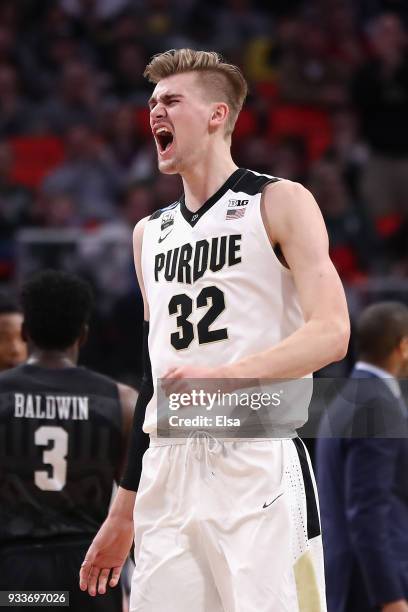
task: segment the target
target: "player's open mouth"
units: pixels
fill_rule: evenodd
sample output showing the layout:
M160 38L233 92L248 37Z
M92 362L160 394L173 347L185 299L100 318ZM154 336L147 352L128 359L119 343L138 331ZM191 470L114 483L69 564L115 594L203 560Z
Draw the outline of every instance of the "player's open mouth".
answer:
M174 135L167 128L161 127L155 133L155 137L158 147L160 154L168 153L174 141Z

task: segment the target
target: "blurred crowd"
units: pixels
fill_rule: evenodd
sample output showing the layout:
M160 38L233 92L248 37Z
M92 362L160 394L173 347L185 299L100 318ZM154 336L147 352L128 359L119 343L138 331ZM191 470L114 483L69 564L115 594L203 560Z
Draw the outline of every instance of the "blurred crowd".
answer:
M237 165L302 182L311 189L321 208L328 228L333 261L347 287L357 287L376 277L403 281L408 270L408 48L407 44L408 4L403 0L273 0L207 0L2 0L0 7L0 285L13 286L29 266L54 265L55 249L35 250L20 248L33 236L43 236L44 243L69 231L78 239L75 258L67 257L73 268L92 281L98 296L95 331L86 356L93 366L125 378L136 367L134 343L139 341L141 331L137 321L141 306L132 265L131 236L135 223L152 211L176 200L182 191L179 177L158 175L146 103L152 87L141 76L150 56L167 49L185 46L217 50L230 61L241 66L250 84L250 96L237 124L232 146ZM110 360L111 348L120 344L123 363L117 354ZM47 231L26 234L27 228Z

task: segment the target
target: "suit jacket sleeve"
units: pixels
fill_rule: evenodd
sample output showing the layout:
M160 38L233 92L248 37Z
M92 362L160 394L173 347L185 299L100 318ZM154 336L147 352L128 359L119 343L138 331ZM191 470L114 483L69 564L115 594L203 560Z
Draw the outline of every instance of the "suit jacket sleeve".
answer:
M391 498L395 472L398 468L397 460L400 443L398 439L373 438L351 439L346 442L347 451L346 472L346 512L352 544L366 583L367 590L373 606L382 604L404 598L404 590L400 580L399 570L392 553L390 541L390 520Z

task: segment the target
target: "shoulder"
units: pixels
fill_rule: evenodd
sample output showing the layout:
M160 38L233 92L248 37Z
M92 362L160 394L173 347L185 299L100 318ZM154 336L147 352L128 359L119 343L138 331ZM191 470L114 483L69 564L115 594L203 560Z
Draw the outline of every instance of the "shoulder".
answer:
M134 388L122 383L116 383L117 385L119 395L122 405L126 407L131 408L133 413L134 406L138 397L138 392Z
M138 392L133 388L129 386L122 383L118 383L118 390L122 411L123 433L126 439L130 436L130 434L132 427L133 417L136 404L138 397Z
M151 215L145 217L138 222L135 227L133 233L133 243L135 247L141 248L144 232L146 227L149 222L154 221L160 219L165 219L167 214L171 213L173 211L179 206L180 202L176 201L168 206L160 209L156 211Z
M85 380L88 384L95 385L95 389L97 389L99 395L104 395L106 394L110 396L114 395L114 396L118 397L118 383L113 379L105 375L83 366L80 366L71 371L75 371L77 376L82 378L85 383Z
M165 207L160 209L154 212L150 217L146 218L146 222L148 221L152 221L156 219L158 219L164 215L168 212L173 210L178 207L180 202L178 201L177 201Z
M16 367L0 372L0 392L8 390L8 385L13 385L16 381L20 380L25 373L25 363Z
M314 199L310 191L300 183L286 179L280 179L277 181L266 185L265 192L265 196L267 200L273 200L277 201L276 199L287 201L292 201L296 202L311 198Z
M254 196L264 191L267 185L279 182L283 179L274 176L257 172L253 170L243 169L239 169L239 175L235 183L231 186L231 190L238 193L244 193L250 196Z
M274 225L281 224L289 226L309 221L311 224L315 220L320 224L322 220L321 213L314 197L310 191L300 183L285 179L283 179L278 182L266 186L262 202L262 207L263 213L268 221Z
M308 201L316 204L313 196L309 190L300 183L287 179L266 174L262 174L252 170L243 170L240 177L232 188L233 191L246 193L248 195L262 194L262 200L268 205L273 202L275 208L279 207L286 208L287 203L297 204L301 204Z
M145 217L139 221L134 228L133 233L133 243L135 250L141 250L141 248L143 240L144 231L147 223L150 219L150 217Z

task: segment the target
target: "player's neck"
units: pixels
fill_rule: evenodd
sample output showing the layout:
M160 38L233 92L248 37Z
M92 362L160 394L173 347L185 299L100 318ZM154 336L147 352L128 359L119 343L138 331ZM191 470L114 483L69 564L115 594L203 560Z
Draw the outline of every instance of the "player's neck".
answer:
M200 161L200 163L189 168L188 171L182 173L182 177L184 188L186 206L190 211L195 212L220 188L237 168L228 150L228 154L223 148L217 156L217 152L210 151L206 159Z
M77 364L77 360L78 356L74 348L63 351L51 350L44 350L36 347L30 351L30 355L26 364L35 365L46 368L59 369L71 367L75 367Z

